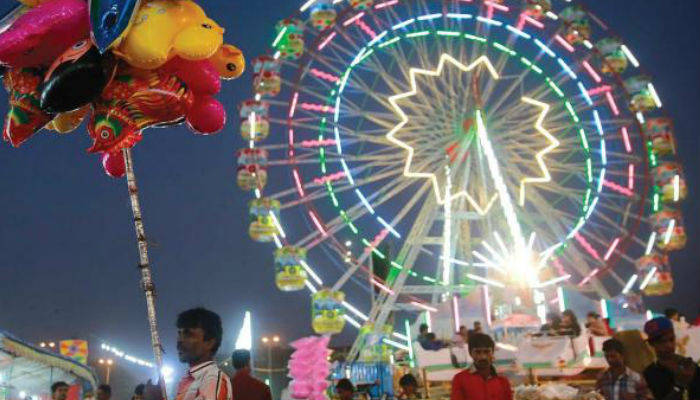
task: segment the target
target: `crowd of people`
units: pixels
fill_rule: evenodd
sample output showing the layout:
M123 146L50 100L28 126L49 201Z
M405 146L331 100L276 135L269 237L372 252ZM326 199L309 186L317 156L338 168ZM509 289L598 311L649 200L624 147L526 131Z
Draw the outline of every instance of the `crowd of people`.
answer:
M677 311L668 308L666 315L647 321L643 329L657 359L638 374L625 363L626 350L623 341L611 337L603 343L603 350L608 366L598 377L595 388L606 400L700 400L700 372L696 363L691 359L677 354L675 332L683 321ZM223 335L221 320L217 314L204 308L196 308L182 312L177 319L177 350L180 361L190 367L177 386L176 400L272 400L269 386L251 376L250 353L246 350L235 350L231 360L236 372L230 377L220 370L214 359ZM418 341L424 349L435 350L454 345L466 345L473 361L470 366L453 377L450 400L512 400L513 396L509 380L494 369L495 341L482 331L481 325L477 320L471 330L462 325L451 342L437 340L426 324L420 326ZM582 331L574 313L567 309L560 315L549 315L541 330L543 334L578 336ZM131 400L163 400L161 386L150 381L137 386ZM410 400L420 398L417 378L407 373L399 381L400 389L397 399ZM609 336L612 332L606 322L594 313L588 313L585 326L592 335ZM352 400L356 390L349 379L341 379L334 385L338 400ZM51 400L66 400L69 387L65 382L55 382L51 387ZM97 387L96 400L111 400L111 387L103 384Z

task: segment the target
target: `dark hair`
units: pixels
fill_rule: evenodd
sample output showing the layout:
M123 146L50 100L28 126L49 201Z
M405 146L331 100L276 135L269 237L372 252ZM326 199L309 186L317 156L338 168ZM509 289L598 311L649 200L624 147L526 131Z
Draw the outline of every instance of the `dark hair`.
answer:
M592 311L587 313L587 317L591 317L596 319L600 318L600 315L597 313Z
M492 338L488 335L483 333L475 333L469 338L468 347L470 352L475 349L480 348L488 348L495 349L495 343Z
M352 383L349 379L345 378L339 380L335 386L336 390L338 389L343 390L347 390L353 392L354 392L354 387Z
M110 385L106 384L102 384L98 386L98 391L100 390L106 393L111 396L112 392Z
M406 386L413 385L418 386L418 384L417 380L413 375L409 373L402 376L399 381L399 385L402 386Z
M675 315L679 313L680 312L676 309L671 307L664 309L664 313L667 318L671 318Z
M419 332L421 332L421 333L425 331L427 332L429 329L428 325L424 323L419 326Z
M605 341L602 346L603 352L615 351L621 354L625 353L624 352L624 345L620 340L613 338L612 338Z
M59 388L64 387L69 387L69 386L66 382L62 381L57 381L51 385L51 394L54 394Z
M135 387L134 392L135 395L143 395L145 387L145 384L140 384Z
M176 326L178 329L193 328L201 328L204 332L204 339L207 340L215 339L215 344L212 350L212 353L216 353L222 341L223 332L221 320L218 314L214 312L201 307L199 307L184 311L178 315Z
M243 349L238 349L233 352L232 357L232 364L236 370L249 366L250 362L250 351Z
M477 321L479 320L475 321L474 320L473 325L474 327L479 326L481 326L482 322L481 324L481 321Z

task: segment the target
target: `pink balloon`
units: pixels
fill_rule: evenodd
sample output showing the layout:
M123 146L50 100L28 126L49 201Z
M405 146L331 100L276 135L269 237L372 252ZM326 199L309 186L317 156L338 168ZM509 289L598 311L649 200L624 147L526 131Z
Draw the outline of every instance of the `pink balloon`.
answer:
M102 164L106 174L111 177L115 178L119 178L125 176L125 164L124 159L121 153L102 153Z
M193 61L175 57L162 67L165 70L171 72L187 84L188 88L192 90L197 95L207 95L211 96L219 93L221 87L220 74L214 65L209 60L203 60Z
M321 391L323 392L314 392L309 396L309 400L327 400L327 396L326 396L325 392Z
M224 107L219 101L212 97L208 96L196 96L193 104L187 112L186 119L188 125L194 132L207 135L216 133L224 128L226 120L226 113Z
M26 67L48 65L68 48L80 40L89 36L89 22L87 2L80 0L49 0L29 10L14 21L6 31L0 33L0 64L6 64L12 67Z

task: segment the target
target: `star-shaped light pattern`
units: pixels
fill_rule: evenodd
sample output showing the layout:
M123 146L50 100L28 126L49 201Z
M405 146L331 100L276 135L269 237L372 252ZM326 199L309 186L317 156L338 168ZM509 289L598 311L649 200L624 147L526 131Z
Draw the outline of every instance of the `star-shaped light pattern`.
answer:
M551 181L551 176L543 158L548 153L559 146L560 142L543 127L543 122L550 108L548 104L526 97L522 97L523 102L534 105L541 108L541 112L535 123L535 129L549 140L550 144L535 155L537 163L542 173L542 177L526 177L522 179L520 183L519 202L519 206L524 206L525 198L525 184L530 183L545 183Z
M396 135L401 129L405 125L409 122L409 118L397 103L397 101L403 99L414 96L418 93L417 88L416 77L420 75L436 77L441 75L446 64L449 63L464 72L468 72L481 65L485 66L493 79L499 79L499 75L489 60L486 56L481 56L469 65L465 65L448 54L443 53L440 57L438 65L435 70L428 70L416 68L411 68L409 71L411 91L391 96L388 100L395 112L401 118L400 122L389 131L386 136L387 140L400 147L408 151L403 173L405 177L418 178L426 178L431 180L436 197L439 204L445 204L445 197L440 189L437 177L435 173L423 172L416 172L411 170L415 149L405 142L397 138ZM473 197L468 194L466 190L462 190L450 196L450 200L453 201L462 197L466 198L470 205L480 214L486 214L494 203L497 195L495 195L490 199L485 207L481 207Z

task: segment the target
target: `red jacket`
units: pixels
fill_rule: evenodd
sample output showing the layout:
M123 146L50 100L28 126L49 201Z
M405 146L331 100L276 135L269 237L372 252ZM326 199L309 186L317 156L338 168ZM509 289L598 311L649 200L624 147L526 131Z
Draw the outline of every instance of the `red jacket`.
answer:
M485 380L472 368L460 372L453 377L452 385L451 400L512 400L513 398L509 381L504 377L497 375L494 370L492 376Z
M271 394L268 386L251 376L249 372L245 370L238 370L231 380L232 386L233 400L271 400Z

